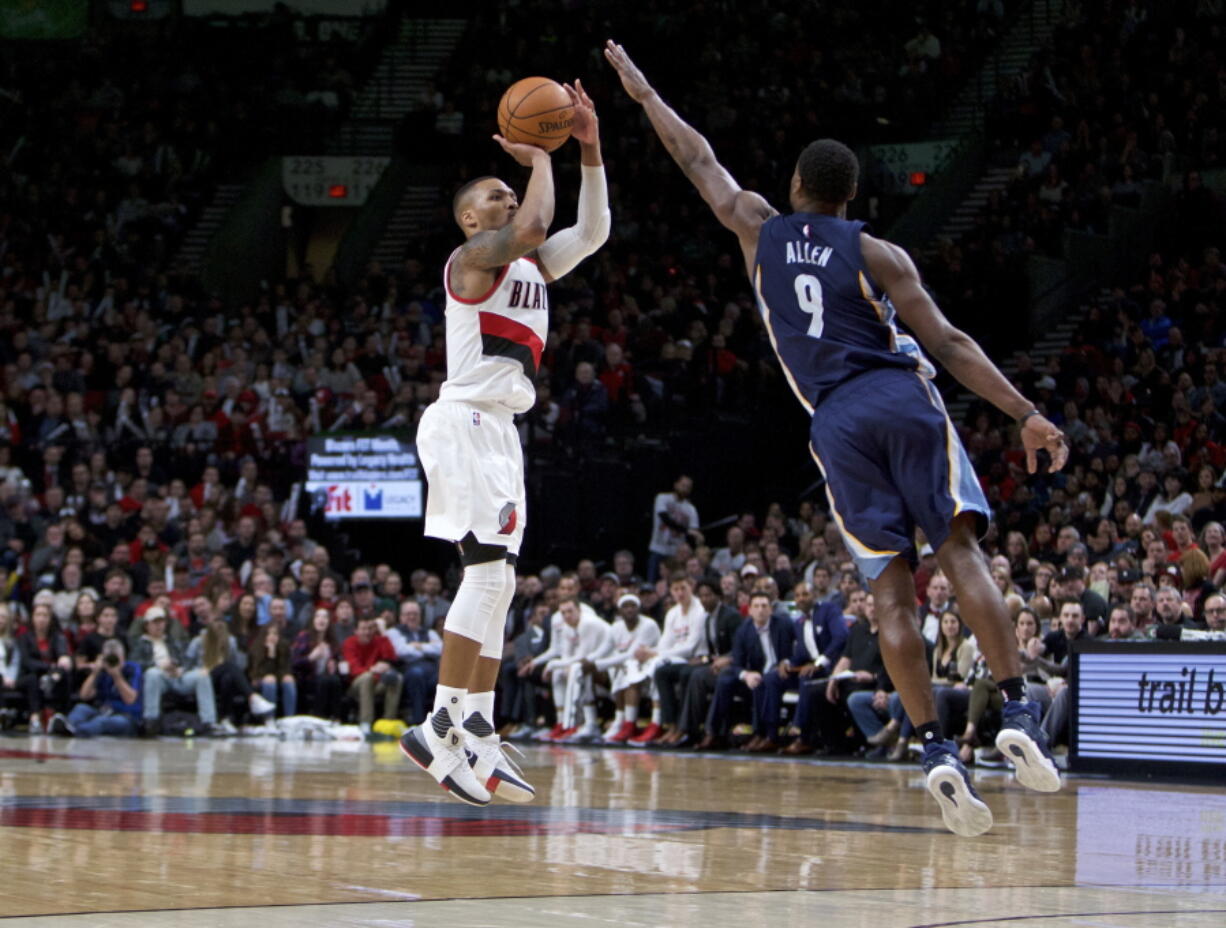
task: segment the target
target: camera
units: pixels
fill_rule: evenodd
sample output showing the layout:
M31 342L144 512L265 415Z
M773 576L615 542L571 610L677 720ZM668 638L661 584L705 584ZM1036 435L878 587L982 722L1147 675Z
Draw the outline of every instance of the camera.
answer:
M117 654L106 654L103 659L105 665L112 668L118 667L120 664L120 660Z

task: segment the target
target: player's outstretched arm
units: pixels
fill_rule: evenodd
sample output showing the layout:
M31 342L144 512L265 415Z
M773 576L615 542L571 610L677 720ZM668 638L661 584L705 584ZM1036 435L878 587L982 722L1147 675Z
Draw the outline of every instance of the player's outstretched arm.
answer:
M563 84L574 105L572 136L579 142L581 151L581 180L576 224L550 235L536 252L543 275L547 281L559 279L596 251L608 238L611 223L606 180L601 153L598 121L593 102L577 79L573 85Z
M972 338L949 322L923 287L917 269L906 251L891 243L864 234L862 238L862 249L866 265L874 280L883 287L902 320L915 334L926 351L938 361L963 385L1021 423L1021 435L1026 452L1028 470L1033 474L1037 466L1036 451L1041 448L1050 452L1052 471L1063 467L1069 453L1061 430L1036 411L1033 404L1019 393Z
M653 127L667 150L724 226L737 234L746 252L747 263L751 263L760 225L777 212L758 194L743 190L731 175L717 160L707 139L687 123L665 103L619 44L609 40L604 51L606 59L618 73L629 96L642 105Z
M553 219L555 202L551 159L548 153L536 146L510 142L498 134L493 137L520 165L533 169L523 199L510 223L500 229L483 231L471 236L461 248L456 260L464 269L487 270L501 267L536 250L544 242Z

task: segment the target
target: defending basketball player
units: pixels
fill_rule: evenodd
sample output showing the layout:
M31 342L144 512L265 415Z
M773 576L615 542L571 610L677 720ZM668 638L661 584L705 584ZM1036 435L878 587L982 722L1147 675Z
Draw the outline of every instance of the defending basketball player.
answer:
M526 516L523 457L512 415L529 410L535 401L534 381L547 333L548 303L546 284L568 273L608 239L610 216L595 109L580 82L566 86L575 108L571 133L580 143L582 176L576 225L548 235L555 208L551 158L544 149L493 136L505 151L532 172L522 202L505 182L491 176L474 179L460 188L453 200L454 217L466 238L445 266L447 375L438 400L424 412L416 441L428 484L425 534L457 543L464 568L463 579L446 619L435 706L425 723L402 736L401 749L457 798L474 805L488 804L492 794L521 803L532 799L535 792L505 755L493 728L494 693L503 651L504 624L516 583L514 568L523 536Z
M964 385L1018 421L1030 472L1036 471L1038 449L1049 452L1053 471L1063 467L1068 453L1061 432L1018 393L971 338L951 325L923 289L916 269L905 250L863 232L863 223L846 220L847 204L857 192L858 164L852 151L834 140L815 141L801 153L791 179L789 215L781 215L758 194L743 190L716 160L708 141L667 106L620 46L610 40L604 52L630 97L640 103L664 145L723 225L737 234L768 334L790 386L811 417L811 451L825 477L831 510L849 550L872 585L885 664L923 743L928 789L940 804L947 827L959 835L978 835L990 829L993 818L939 725L917 620L913 574L915 527L928 537L1006 700L997 745L1013 764L1020 783L1043 792L1060 789L1060 779L1039 726L1038 706L1028 703L1006 607L991 578L977 542L988 522L989 509L970 462L931 379L936 372L913 339L896 329L896 313L928 351Z

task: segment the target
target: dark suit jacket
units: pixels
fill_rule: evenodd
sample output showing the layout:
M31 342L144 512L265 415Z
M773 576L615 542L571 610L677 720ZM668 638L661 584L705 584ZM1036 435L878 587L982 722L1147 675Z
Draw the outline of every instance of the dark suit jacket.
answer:
M737 630L732 651L732 662L729 672L737 676L744 671L766 672L766 657L757 628L751 619L745 619ZM771 614L769 625L769 634L777 661L786 658L793 652L795 641L795 623L790 619L780 614Z
M716 634L716 646L711 656L716 657L730 654L733 649L735 634L746 619L734 608L722 602L717 607L715 614ZM707 617L704 621L704 640L707 633Z
M818 655L810 654L806 646L804 634L805 623L811 622L819 654L826 657L831 669L836 664L843 654L847 639L847 626L840 609L832 603L823 603L816 606L811 615L795 620L795 647L788 661L793 668L816 661Z

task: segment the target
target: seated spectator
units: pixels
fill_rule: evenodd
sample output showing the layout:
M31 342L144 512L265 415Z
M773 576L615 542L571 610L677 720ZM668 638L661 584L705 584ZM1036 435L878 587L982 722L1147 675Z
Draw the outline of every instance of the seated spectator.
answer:
M659 745L667 747L678 747L688 744L695 745L702 738L701 729L706 723L712 698L720 675L731 665L733 645L737 631L745 620L740 612L722 601L711 584L705 581L697 585L697 597L706 613L703 623L707 653L701 657L686 681L677 727L659 739Z
M60 731L86 738L106 735L123 737L138 734L142 711L141 697L142 685L142 672L139 664L127 660L122 639L110 638L104 643L99 657L90 665L78 695L80 700L66 717L57 714L52 723L52 732Z
M1059 627L1044 636L1039 646L1032 646L1032 654L1036 657L1043 657L1050 661L1051 674L1067 678L1070 642L1074 640L1085 640L1091 637L1086 630L1084 613L1080 601L1073 599L1066 599L1061 604L1058 618ZM1178 598L1177 593L1174 599L1178 613Z
M502 737L510 738L524 731L536 729L540 720L536 702L536 687L545 685L542 676L545 665L535 663L535 658L549 650L551 638L550 606L541 600L531 607L524 629L512 641L512 652L504 661L500 672L501 712L504 723L499 732Z
M338 668L341 650L332 632L331 614L326 608L315 609L308 625L295 637L291 650L291 660L298 691L306 695L311 713L317 717L331 720L339 718L342 684Z
M872 594L863 597L863 614L849 629L844 653L833 669L827 682L818 695L818 688L802 687L799 698L813 702L805 714L814 718L822 746L829 750L847 749L847 701L856 692L868 692L870 700L885 703L887 697L875 697L878 692L887 693L891 690L878 642L878 628ZM806 747L812 743L813 732L801 731L799 742Z
M577 597L572 596L560 601L557 614L561 621L552 621L550 647L531 661L531 666L543 666L542 680L552 686L555 707L558 714L557 722L549 732L541 735L541 740L558 741L577 737L582 740L596 740L602 736L598 725L593 687L594 662L606 655L611 646L610 627L590 610L584 612Z
M731 724L732 703L737 694L748 697L752 701L755 724L754 738L746 745L746 750L759 751L773 747L773 739L766 736L768 727L777 729L777 718L771 722L762 711L764 676L777 672L779 660L791 654L795 643L795 628L792 620L774 610L771 595L756 591L750 598L750 615L738 630L734 639L731 663L719 676L707 718L706 735L696 746L696 750L713 750L726 747Z
M398 718L403 679L401 674L392 667L397 658L388 638L379 632L374 617L368 617L357 622L355 633L346 639L342 647L343 660L339 670L348 680L348 696L359 701L359 727L364 734L370 734L375 718L375 698L381 695L383 699L383 718L393 719Z
M35 604L32 610L29 631L18 639L21 652L21 677L18 685L24 689L30 713L30 730L32 734L45 732L51 716L56 712L64 713L68 711L73 693L73 664L66 636L60 631L49 602L43 601Z
M23 692L20 683L22 672L22 651L17 638L14 617L7 603L0 602L0 708L3 708L5 701L3 697L9 695L17 696Z
M144 616L144 630L130 659L142 668L143 733L155 734L160 730L163 709L162 702L164 694L168 692L195 699L198 714L206 734L212 731L217 721L215 696L210 673L201 667L190 667L184 646L167 634L167 614L161 607L152 607Z
M824 680L843 655L847 637L847 627L837 607L831 603L816 603L811 587L802 583L794 591L796 608L801 613L795 624L795 644L792 654L780 661L776 672L765 677L762 711L766 728L764 736L771 746L778 747L778 726L785 692L799 689L809 681ZM803 731L809 729L810 718L798 714L793 720L793 727ZM803 741L797 741L798 747L790 753L800 753L807 748ZM811 709L812 702L806 699L805 710ZM765 752L769 746L759 744L758 749Z
M650 669L654 683L654 702L650 724L640 734L629 740L633 744L647 744L663 738L676 728L679 716L679 703L690 676L709 654L704 634L706 613L701 602L694 594L693 580L682 573L672 578L668 587L674 604L666 614L661 638L656 648L639 647L634 658ZM678 485L689 478L680 478Z
M936 643L942 617L952 606L952 588L947 577L939 570L931 574L926 591L927 597L919 610L919 619L923 636L931 645Z
M641 615L641 599L632 592L625 592L616 599L618 616L613 622L610 633L610 646L606 655L595 660L595 679L608 687L615 706L615 715L604 735L604 740L610 743L623 743L638 733L638 713L642 696L641 684L650 685L650 677L643 666L633 656L639 647L656 648L661 635L659 625L652 617ZM703 590L713 597L710 585L700 585L700 598Z
M237 734L237 725L244 721L248 712L256 719L269 717L275 709L275 704L267 700L253 689L248 679L247 670L249 659L246 645L233 635L224 620L214 619L206 624L200 634L188 645L185 655L187 665L193 667L199 666L210 675L222 734Z
M280 711L282 716L292 716L297 714L297 688L291 665L290 646L282 627L275 619L264 626L253 642L248 655L248 675L252 685L259 688L260 696L275 708L280 695Z
M421 606L416 600L407 599L400 603L398 614L399 623L388 632L389 641L401 666L404 679L404 697L407 712L406 721L410 724L421 724L429 714L438 680L438 662L442 652L442 641L436 630L423 627Z

